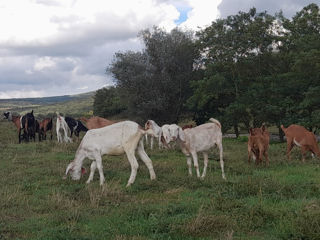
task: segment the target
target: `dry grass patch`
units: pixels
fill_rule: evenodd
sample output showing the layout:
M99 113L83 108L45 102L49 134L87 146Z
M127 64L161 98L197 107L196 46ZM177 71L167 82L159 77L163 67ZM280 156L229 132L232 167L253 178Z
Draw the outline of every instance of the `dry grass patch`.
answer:
M92 184L87 185L85 188L88 194L89 198L90 206L94 208L97 208L108 203L117 204L121 202L127 201L129 197L125 193L122 186L121 187L120 181L114 181L112 180L102 186L99 185L99 186Z
M184 191L185 189L181 187L177 188L170 189L166 191L165 190L165 194L172 195L178 194Z
M296 224L296 229L298 230L298 234L301 239L320 239L320 204L318 200L316 201L312 201L309 203L302 209L297 213L297 218L295 222Z
M115 236L114 240L149 240L149 238L142 236L130 236L122 235L119 235Z
M190 220L184 227L183 231L185 234L195 236L202 237L215 235L216 236L227 236L232 237L235 225L236 225L234 221L230 216L224 215L211 215L207 214L205 209L202 207L200 207L197 216Z

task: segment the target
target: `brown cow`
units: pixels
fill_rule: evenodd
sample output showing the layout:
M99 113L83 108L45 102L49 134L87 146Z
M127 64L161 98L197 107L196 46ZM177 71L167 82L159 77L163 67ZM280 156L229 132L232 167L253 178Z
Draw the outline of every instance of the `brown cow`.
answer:
M305 161L305 157L306 151L310 151L314 154L315 154L319 157L320 157L320 153L316 138L314 134L303 127L303 126L293 124L288 127L289 128L284 128L283 124L281 127L282 129L285 134L287 141L287 156L290 161L290 154L292 149L295 145L299 147L301 147L302 159L303 163Z
M264 155L266 161L266 165L269 165L268 152L270 135L265 125L263 125L259 128L250 128L250 133L248 143L248 161L250 165L250 158L252 157L256 160L256 164L258 164L262 163L262 155Z
M116 122L108 120L107 119L96 116L95 116L88 119L84 117L81 117L80 120L84 122L89 130L92 129L100 128L111 125L112 124Z

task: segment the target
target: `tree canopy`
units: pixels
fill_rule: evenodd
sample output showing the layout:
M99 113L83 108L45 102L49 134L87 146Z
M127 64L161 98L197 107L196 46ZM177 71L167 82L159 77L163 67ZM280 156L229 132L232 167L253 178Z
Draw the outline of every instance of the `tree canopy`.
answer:
M107 70L114 76L116 85L127 107L128 114L135 117L139 122L148 118L156 120L160 123L169 122L177 122L183 109L185 101L191 94L190 82L193 77L193 61L197 56L197 52L194 46L193 35L189 32L184 32L178 29L175 29L168 33L161 29L156 27L151 30L144 30L139 35L145 45L145 49L141 52L134 52L116 53L113 61Z
M169 32L157 27L141 31L139 36L144 45L143 50L137 52L129 51L116 53L112 62L107 68L107 72L112 74L115 80L115 88L96 91L95 112L107 116L122 112L132 119L142 122L151 118L160 124L176 122L185 117L193 118L199 125L213 116L221 121L224 130L233 129L237 135L241 127L247 129L251 126L258 126L264 123L276 126L280 129L281 124L288 125L294 123L301 124L312 130L320 129L320 99L319 95L320 85L320 20L319 5L310 4L297 13L292 19L286 19L280 12L272 16L266 12L257 12L255 8L215 21L208 27L195 33L177 28Z

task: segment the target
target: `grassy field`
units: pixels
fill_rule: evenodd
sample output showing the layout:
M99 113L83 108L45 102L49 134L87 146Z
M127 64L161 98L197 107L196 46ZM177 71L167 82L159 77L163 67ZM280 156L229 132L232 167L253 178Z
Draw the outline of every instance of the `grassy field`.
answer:
M66 145L53 141L17 144L16 131L12 123L1 121L0 128L0 239L114 239L118 240L179 239L320 239L320 173L319 160L308 158L305 164L300 162L300 154L298 150L293 151L291 163L285 159L285 143L273 143L270 147L270 167L247 165L246 139L224 139L224 156L227 181L222 180L217 151L213 151L210 155L209 169L205 180L200 180L193 176L188 178L186 160L180 151L152 150L146 149L153 162L157 177L157 181L150 181L147 169L141 161L135 183L129 188L125 188L130 172L130 166L125 157L104 157L104 172L106 179L106 185L100 188L97 173L91 185L85 185L87 176L79 181L66 180L62 179L66 166L74 157L78 142ZM89 160L84 165L89 170Z
M94 96L95 92L90 92L81 94L73 95L69 95L53 97L35 98L9 99L0 99L0 111L9 111L23 115L33 110L36 117L40 114L45 116L50 114L55 116L57 111L60 113L66 114L69 116L83 116L89 114L93 109Z

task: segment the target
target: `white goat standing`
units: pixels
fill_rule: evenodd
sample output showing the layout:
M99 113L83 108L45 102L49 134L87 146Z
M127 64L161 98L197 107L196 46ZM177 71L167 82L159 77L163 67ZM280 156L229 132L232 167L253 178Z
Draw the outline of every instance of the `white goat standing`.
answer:
M93 179L94 173L97 167L100 175L100 186L104 183L105 179L103 173L102 160L101 156L106 154L109 155L119 155L126 153L129 162L131 166L131 174L127 184L127 187L134 183L139 165L135 156L135 151L136 151L149 170L151 180L156 178L151 159L149 158L144 149L142 136L147 133L152 134L152 130L144 131L137 123L130 121L123 121L101 128L89 130L83 138L76 152L75 159L67 166L65 179L68 173L70 173L73 180L79 180L81 176L81 167L85 158L93 160L90 170L90 175L87 181L89 184Z
M158 141L159 150L162 146L161 138L162 134L162 130L157 123L153 120L148 120L145 124L145 129L151 129L153 132L154 136L151 136L151 142L150 140L151 146L150 144L151 149L153 149L154 139L155 137ZM147 136L149 135L146 135L146 142L147 140Z
M223 155L222 138L221 125L219 121L213 118L210 118L211 123L203 124L193 128L189 128L184 130L176 124L172 124L167 127L163 130L163 135L167 143L177 140L180 145L182 152L187 156L187 160L189 175L192 175L192 162L191 157L193 158L194 166L196 169L197 177L200 177L200 173L199 168L197 152L202 152L204 159L204 166L203 173L201 178L204 178L206 174L208 163L208 152L213 146L217 145L219 149L220 155L220 163L222 174L222 178L225 179L224 166Z
M58 112L57 114L56 128L57 138L58 142L72 142L72 140L69 136L68 138L68 132L69 128L66 122L64 117L60 116ZM63 136L61 135L61 131L63 132Z
M169 124L164 124L161 128L162 132L162 136L163 136L166 143L169 144L170 142L170 134L169 130L170 126Z

